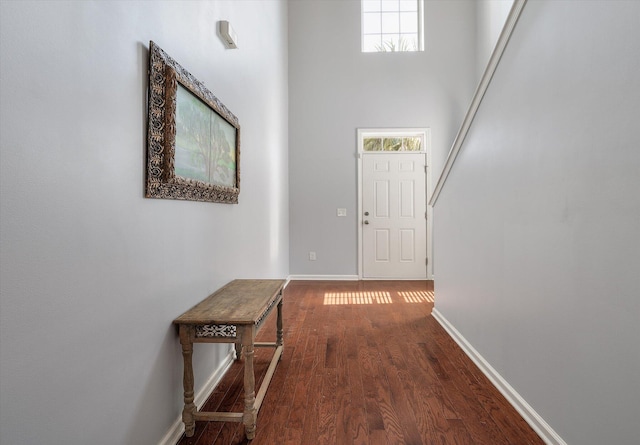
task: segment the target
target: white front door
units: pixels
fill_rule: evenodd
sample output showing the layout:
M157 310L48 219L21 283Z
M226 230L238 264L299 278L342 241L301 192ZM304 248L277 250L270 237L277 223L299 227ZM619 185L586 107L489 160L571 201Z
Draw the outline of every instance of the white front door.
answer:
M427 279L427 230L426 207L426 153L362 153L362 229L362 278L407 279Z

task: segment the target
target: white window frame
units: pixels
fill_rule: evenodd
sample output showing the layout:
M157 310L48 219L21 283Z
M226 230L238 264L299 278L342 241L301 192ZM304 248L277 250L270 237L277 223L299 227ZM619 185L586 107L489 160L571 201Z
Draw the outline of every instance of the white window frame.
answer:
M361 17L361 30L360 34L361 42L361 52L366 53L396 52L423 52L425 47L424 42L424 0L416 0L417 4L417 16L418 21L417 25L418 29L418 37L417 39L418 47L416 50L406 51L365 51L364 36L364 29L365 13L363 5L363 0L360 1ZM381 31L380 35L384 34Z
M358 129L358 153L374 154L409 153L427 153L429 148L430 130L429 128L386 128L384 129ZM410 138L408 137L421 138L421 149L418 151L364 151L364 140L370 138Z

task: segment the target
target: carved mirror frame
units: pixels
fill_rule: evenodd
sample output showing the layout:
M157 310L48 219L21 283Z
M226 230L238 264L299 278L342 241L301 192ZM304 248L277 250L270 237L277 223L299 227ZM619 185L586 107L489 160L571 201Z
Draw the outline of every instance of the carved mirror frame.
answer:
M146 185L145 196L149 198L157 198L187 200L237 204L240 190L240 128L237 117L232 113L199 81L151 40L150 47L148 109L148 129L147 152ZM203 102L235 129L235 186L231 187L184 177L176 174L175 167L176 141L176 98L178 85L181 85Z

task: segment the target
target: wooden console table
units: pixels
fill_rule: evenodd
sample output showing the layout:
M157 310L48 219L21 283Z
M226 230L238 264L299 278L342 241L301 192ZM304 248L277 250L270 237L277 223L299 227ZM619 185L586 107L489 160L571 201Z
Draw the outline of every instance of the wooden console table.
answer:
M186 436L193 436L195 428L195 421L223 421L244 422L246 438L252 440L255 436L257 415L283 350L282 307L284 280L233 280L173 321L178 327L184 362L184 400L185 404L182 414ZM229 412L197 412L194 402L194 380L192 363L193 343L235 343L236 358L244 357L244 409L243 413ZM254 347L274 347L275 352L257 395L255 395L254 356ZM257 332L271 311L277 304L277 337L275 343L255 343L255 337Z

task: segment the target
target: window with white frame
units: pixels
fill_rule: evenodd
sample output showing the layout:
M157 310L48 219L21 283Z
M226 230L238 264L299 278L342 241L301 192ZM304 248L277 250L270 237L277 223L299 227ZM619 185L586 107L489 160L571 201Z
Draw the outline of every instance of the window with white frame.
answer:
M405 152L426 152L427 137L428 129L416 129L400 128L398 129L358 129L358 145L359 152L366 153L382 153Z
M423 36L423 0L361 0L362 4L362 52L387 52L410 51L424 51Z

